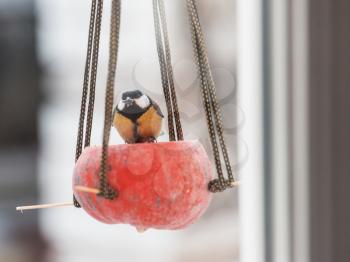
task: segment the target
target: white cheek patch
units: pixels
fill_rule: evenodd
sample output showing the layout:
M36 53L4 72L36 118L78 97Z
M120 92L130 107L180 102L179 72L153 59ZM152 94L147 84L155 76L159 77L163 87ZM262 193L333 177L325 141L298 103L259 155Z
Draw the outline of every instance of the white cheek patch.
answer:
M143 95L139 98L135 99L135 103L141 108L146 108L150 105L150 101L148 97L145 95Z
M119 102L117 107L119 111L122 111L125 107L125 103L124 105L123 101L121 101Z

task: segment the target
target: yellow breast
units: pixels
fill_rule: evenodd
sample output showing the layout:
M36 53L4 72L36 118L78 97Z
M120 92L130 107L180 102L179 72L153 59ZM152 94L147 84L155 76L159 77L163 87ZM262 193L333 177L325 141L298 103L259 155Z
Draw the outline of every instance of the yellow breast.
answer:
M143 114L137 121L137 134L141 137L145 138L150 137L158 137L160 133L162 124L162 118L157 112L153 106L151 106L148 111Z
M135 122L134 124L131 120L117 112L116 112L114 116L113 124L122 138L128 143L134 143L136 139L135 134Z
M137 142L141 138L149 138L154 137L154 138L158 137L161 131L162 123L162 118L157 112L155 108L152 105L146 112L137 119L135 123L128 118L124 116L117 112L114 114L113 124L122 138L128 143L133 143Z

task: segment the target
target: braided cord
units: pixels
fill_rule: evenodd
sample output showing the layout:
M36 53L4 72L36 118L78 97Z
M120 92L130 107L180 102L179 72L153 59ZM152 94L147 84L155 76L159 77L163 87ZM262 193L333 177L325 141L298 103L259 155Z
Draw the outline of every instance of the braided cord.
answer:
M112 122L113 100L114 94L114 89L116 69L119 44L120 21L121 5L120 0L112 0L111 18L110 37L109 56L108 73L106 89L105 103L104 126L103 134L102 151L100 170L99 176L100 188L100 193L98 194L108 199L113 200L118 194L117 190L111 188L107 180L108 166L108 147L110 135L110 131Z
M100 40L101 26L102 18L103 4L103 0L99 0L98 4L96 20L96 24L95 31L93 52L91 72L90 86L89 103L87 115L86 129L85 136L85 145L83 146L87 147L90 146L91 134L92 128L93 116L95 97L95 92L96 82L98 63L99 52Z
M86 109L87 99L88 93L90 93L88 109L88 119L90 115L92 124L92 120L95 87L91 91L91 85L95 86L97 68L98 54L99 37L100 33L100 27L102 15L102 0L99 0L98 5L96 0L92 0L91 6L91 10L89 26L88 41L85 69L84 75L82 95L80 111L78 131L76 147L75 161L77 161L82 153L84 136L84 128L86 113ZM89 127L89 125L87 124L85 136L85 140L84 147L88 146L90 142L91 130L91 123ZM73 194L73 202L75 207L79 208L81 207ZM91 79L90 78L90 73L92 74ZM90 66L92 62L93 66ZM90 81L90 87L89 84L89 79Z
M216 94L216 91L210 67L206 49L195 0L187 0L187 5L191 27L193 47L198 67L201 85L202 94L211 143L213 151L218 178L209 182L209 190L213 192L220 192L226 189L234 186L235 180L233 175L227 148L223 134L223 128L221 116L221 112ZM224 176L221 164L219 146L223 156L228 177L227 181ZM217 141L217 137L219 141L219 145Z
M171 94L172 102L174 113L174 118L176 127L177 139L178 140L183 140L183 133L178 107L177 99L174 82L173 71L172 67L171 56L167 26L165 11L164 2L163 0L158 0L159 6L160 15L162 24L164 43L166 60L167 60L167 69Z
M97 72L101 31L103 4L103 0L92 0L89 30L87 54L84 77L82 98L81 105L76 152L76 162L82 153L84 136L84 123L85 125L85 136L84 147L88 147L90 144L93 118ZM118 47L118 43L120 23L120 1L113 0L112 5L111 27L110 38L110 55L108 71L108 75L106 93L105 123L104 127L100 174L100 195L101 195L108 199L113 199L117 194L117 192L109 187L107 180L108 140L109 142L110 129L105 126L111 127L111 117L113 105L114 85ZM73 197L74 205L77 207L81 207L74 195ZM86 107L88 95L89 94L87 113L86 117Z
M84 134L83 136L85 119L86 105L88 92L90 75L92 49L94 32L97 0L92 0L91 9L88 40L87 54L85 66L84 78L83 83L83 87L81 103L79 119L79 123L77 139L75 159L77 161L81 154L83 146L83 142Z
M167 109L168 113L168 120L169 140L172 141L179 140L183 140L183 134L179 111L178 108L177 98L174 83L170 49L167 27L167 25L164 4L163 0L153 0L153 12L157 49L161 74L163 90L166 102ZM174 131L176 126L176 132Z

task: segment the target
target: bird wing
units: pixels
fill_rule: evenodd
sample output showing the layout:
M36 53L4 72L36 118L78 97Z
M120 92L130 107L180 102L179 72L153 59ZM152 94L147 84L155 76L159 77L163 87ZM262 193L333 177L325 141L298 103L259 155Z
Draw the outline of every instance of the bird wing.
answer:
M164 117L164 116L158 104L151 99L150 100L152 104L152 105L155 109L159 116L160 115L163 119Z
M116 114L118 111L117 105L113 111L112 116L112 120L113 119L115 118ZM113 124L113 120L111 121L111 125L113 128L114 122Z

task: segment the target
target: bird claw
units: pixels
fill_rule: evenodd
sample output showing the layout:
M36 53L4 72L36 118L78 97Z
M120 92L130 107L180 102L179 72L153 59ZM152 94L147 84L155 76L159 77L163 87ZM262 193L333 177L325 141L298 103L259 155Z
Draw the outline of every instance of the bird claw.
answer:
M157 143L157 141L155 137L149 137L145 138L139 138L136 143Z

